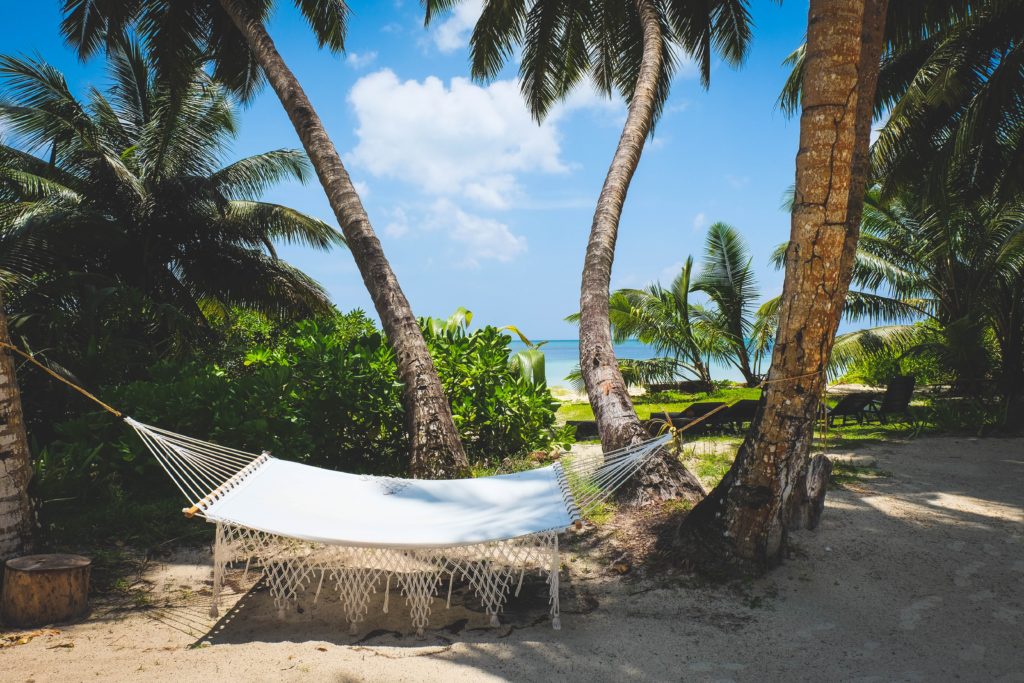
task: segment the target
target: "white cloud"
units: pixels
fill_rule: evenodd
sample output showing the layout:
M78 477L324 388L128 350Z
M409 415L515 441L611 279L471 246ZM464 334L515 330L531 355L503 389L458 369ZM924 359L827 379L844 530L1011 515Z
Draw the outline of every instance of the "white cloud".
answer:
M680 273L685 264L681 261L677 261L659 271L659 278L658 280L663 286L668 287Z
M367 67L377 60L378 53L375 51L370 51L362 53L352 52L347 53L346 59L346 63L354 69L362 69Z
M694 216L693 223L693 232L697 232L704 228L707 224L706 216L704 212L699 212Z
M353 181L353 185L356 191L360 198L365 200L370 194L371 192L370 186L365 181L357 180Z
M404 180L430 195L452 197L461 196L489 208L505 208L520 195L517 173L565 173L569 166L561 160L558 126L569 113L584 108L614 108L618 106L587 90L573 94L540 125L532 120L514 80L502 80L483 87L462 78L455 78L447 85L438 78L401 81L392 71L383 69L358 79L349 94L358 122L356 132L358 143L350 154L351 163L375 176Z
M384 228L384 234L399 239L416 233L446 236L454 252L454 259L457 266L476 268L484 261L510 262L527 250L526 237L514 234L505 223L465 211L448 198L439 198L430 205L417 210L418 215L415 221L410 220L410 212L400 206L389 211L389 219Z
M402 237L409 233L410 229L408 217L404 209L397 207L390 211L390 219L384 228L384 233L389 236L397 239Z
M439 199L431 209L430 227L446 232L451 239L458 244L462 252L462 265L470 267L479 267L481 261L490 260L509 263L527 250L526 238L512 233L505 223L465 212L448 199Z
M456 5L447 18L435 24L430 34L431 39L436 47L443 53L450 53L468 45L469 36L482 12L483 0L467 0Z

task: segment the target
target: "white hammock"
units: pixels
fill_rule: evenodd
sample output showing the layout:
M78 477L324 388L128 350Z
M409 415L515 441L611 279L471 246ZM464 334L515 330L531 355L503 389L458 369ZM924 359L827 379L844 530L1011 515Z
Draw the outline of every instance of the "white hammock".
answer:
M346 474L232 449L177 434L125 418L192 505L184 511L217 524L214 558L214 595L211 613L215 617L226 563L243 560L261 567L280 612L316 581L315 603L325 583L337 588L353 633L367 612L370 595L384 583L386 612L393 580L405 595L418 634L428 622L432 598L447 575L449 603L455 578L467 579L495 623L513 584L517 595L527 569L547 572L553 626L559 629L558 576L560 565L557 536L602 502L672 439L669 434L612 453L568 458L550 466L513 474L458 480L416 480Z

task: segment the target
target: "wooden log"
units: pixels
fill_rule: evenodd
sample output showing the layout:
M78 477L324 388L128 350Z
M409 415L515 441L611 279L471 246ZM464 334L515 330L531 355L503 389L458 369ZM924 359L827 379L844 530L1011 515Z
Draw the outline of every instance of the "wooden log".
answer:
M83 556L66 554L39 554L7 560L0 601L4 622L9 626L30 627L72 620L84 614L88 607L87 603L91 560Z

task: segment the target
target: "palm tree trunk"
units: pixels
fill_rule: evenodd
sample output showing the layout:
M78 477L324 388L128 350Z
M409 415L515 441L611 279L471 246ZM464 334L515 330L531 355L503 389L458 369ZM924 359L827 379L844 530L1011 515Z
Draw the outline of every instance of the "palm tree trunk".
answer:
M868 155L872 110L882 48L886 0L810 0L799 151L796 160L796 189L777 336L766 391L755 419L733 465L721 483L684 520L677 539L682 556L697 569L720 574L724 572L760 573L782 560L789 520L799 518L792 501L804 499L813 427L825 381L825 372L852 272L868 170Z
M635 412L613 350L609 319L610 279L619 222L627 191L652 125L658 79L664 57L659 19L651 0L637 0L637 7L643 27L644 43L642 63L624 127L596 207L583 269L580 306L580 368L598 428L603 448L607 451L645 440L648 435ZM668 457L645 469L624 494L638 504L653 499L682 497L694 502L702 498L704 491L698 480L673 457Z
M320 180L379 316L384 330L396 354L399 375L402 382L406 424L411 440L411 471L414 476L444 478L464 475L468 470L468 462L452 417L451 410L417 321L390 265L339 155L320 119L298 81L283 60L262 23L253 19L238 0L220 0L221 5L243 35L287 113Z
M739 363L739 369L744 379L745 383L748 388L757 387L762 380L752 371L749 359L749 354L746 347L746 340L741 339L736 348L737 356Z
M6 350L0 349L0 562L21 553L28 543L32 525L31 507L27 489L31 474L29 451L19 390L16 381L15 365L12 357ZM0 341L10 343L9 335L3 301L0 295Z

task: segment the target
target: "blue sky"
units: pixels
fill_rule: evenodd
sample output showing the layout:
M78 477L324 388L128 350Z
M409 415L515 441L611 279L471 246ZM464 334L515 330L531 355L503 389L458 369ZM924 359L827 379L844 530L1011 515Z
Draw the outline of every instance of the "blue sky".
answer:
M577 308L580 273L593 208L624 118L625 105L581 88L540 127L531 121L519 95L513 67L490 85L469 82L467 40L479 4L470 0L426 30L418 1L354 2L346 54L320 52L291 2L281 2L269 30L310 96L355 179L382 244L417 315L445 316L460 305L474 311L477 323L514 324L535 339L576 337L575 328L562 320ZM751 3L756 25L753 46L742 69L715 64L710 90L704 92L691 68L681 68L664 115L634 177L622 221L612 287L640 286L658 278L668 282L689 253L699 260L706 226L717 220L737 226L750 245L765 299L781 291L782 275L766 263L773 247L787 238L790 219L780 208L784 193L793 181L799 126L776 109L775 100L787 74L781 60L801 42L806 28L807 0L774 3L758 0ZM76 92L106 84L102 58L83 64L61 43L59 1L6 4L0 39L4 53L37 53L62 70ZM324 284L339 308L374 310L353 262L345 250L324 254L286 245L280 253ZM278 101L268 88L241 113L241 134L228 158L300 144ZM315 181L282 185L266 197L335 222L321 189Z

